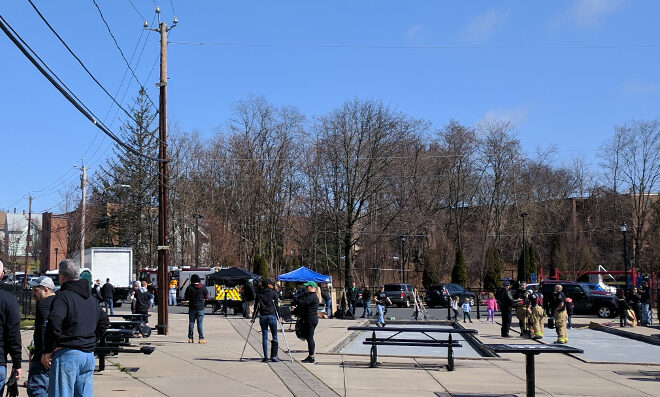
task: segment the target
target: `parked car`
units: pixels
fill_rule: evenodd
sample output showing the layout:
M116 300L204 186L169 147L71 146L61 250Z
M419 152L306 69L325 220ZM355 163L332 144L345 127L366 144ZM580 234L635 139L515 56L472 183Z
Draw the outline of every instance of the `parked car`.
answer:
M429 308L440 306L445 307L449 305L449 293L442 283L438 285L430 285L426 291L425 302Z
M573 300L575 314L595 314L602 318L609 318L614 317L617 313L616 297L610 294L606 295L593 293L585 283L581 283L566 281L545 280L541 284L541 290L544 296L544 307L549 311L549 303L553 294L555 285L562 285L563 291L565 295Z
M466 300L469 300L471 306L474 306L476 302L476 297L474 293L466 289L460 285L452 283L444 284L444 288L448 291L450 297L452 298L458 296L460 301L462 302Z
M591 293L593 294L604 295L612 295L612 293L604 289L601 285L592 283L586 283L583 285L585 285L589 288Z
M386 294L392 302L392 304L402 307L411 307L414 301L413 292L415 287L410 284L385 284L384 286Z

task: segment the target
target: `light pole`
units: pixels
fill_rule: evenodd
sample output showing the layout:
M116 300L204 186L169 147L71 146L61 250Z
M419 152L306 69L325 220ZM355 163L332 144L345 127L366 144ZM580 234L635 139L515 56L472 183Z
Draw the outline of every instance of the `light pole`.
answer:
M193 218L194 218L196 222L195 241L195 252L196 258L195 262L196 264L196 268L200 268L199 257L199 219L204 217L202 215L198 214L193 214Z
M57 247L55 248L56 260L56 264L58 264L58 254L59 248Z
M402 242L401 262L402 281L403 285L406 281L405 272L405 252L406 236L402 236L401 238Z
M624 263L625 285L624 290L627 291L628 289L628 264L627 241L627 226L625 222L621 224L620 229L623 235L623 259Z
M520 215L522 218L522 224L523 234L522 238L523 252L523 279L522 281L526 282L527 280L527 273L526 252L526 234L525 223L525 219L528 215L528 213L523 213Z

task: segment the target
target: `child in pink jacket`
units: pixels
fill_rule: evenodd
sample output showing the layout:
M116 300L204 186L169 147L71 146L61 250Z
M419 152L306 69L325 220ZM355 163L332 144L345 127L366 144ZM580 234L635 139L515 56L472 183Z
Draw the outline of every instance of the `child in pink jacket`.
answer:
M498 305L493 293L489 291L488 296L488 297L486 301L487 311L487 316L486 323L490 317L492 323L494 323L494 314L495 310L498 310Z

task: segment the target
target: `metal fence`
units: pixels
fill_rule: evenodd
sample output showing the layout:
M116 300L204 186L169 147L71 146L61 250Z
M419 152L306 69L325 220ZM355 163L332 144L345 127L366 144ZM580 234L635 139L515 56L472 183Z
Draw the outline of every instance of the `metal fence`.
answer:
M22 321L30 317L34 317L36 313L36 301L32 295L32 291L28 289L24 289L21 285L10 284L8 283L0 284L0 288L14 295L17 300Z

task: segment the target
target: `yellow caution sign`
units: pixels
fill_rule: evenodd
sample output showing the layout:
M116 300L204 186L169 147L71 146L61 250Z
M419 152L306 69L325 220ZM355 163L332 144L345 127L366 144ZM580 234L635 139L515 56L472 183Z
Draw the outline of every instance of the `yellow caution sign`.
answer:
M225 293L227 296L227 300L237 301L241 301L239 287L237 286L233 288L227 288L220 285L215 285L215 300L225 300Z

